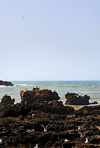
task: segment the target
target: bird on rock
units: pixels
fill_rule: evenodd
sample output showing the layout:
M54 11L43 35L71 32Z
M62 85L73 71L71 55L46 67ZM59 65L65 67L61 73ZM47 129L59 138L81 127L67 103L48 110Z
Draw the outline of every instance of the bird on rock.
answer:
M86 138L85 143L88 143L88 138Z

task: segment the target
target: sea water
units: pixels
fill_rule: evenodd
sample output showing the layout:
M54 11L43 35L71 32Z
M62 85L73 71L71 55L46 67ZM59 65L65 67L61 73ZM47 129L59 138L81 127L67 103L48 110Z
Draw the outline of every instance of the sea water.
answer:
M22 90L26 90L24 89L31 90L36 87L40 87L40 89L49 89L53 91L56 91L58 94L60 98L64 103L65 99L65 94L69 92L70 93L75 93L79 94L83 96L83 95L87 95L91 97L90 98L89 102L92 103L90 102L97 101L100 105L100 81L10 81L15 85L13 86L0 86L0 101L2 97L6 94L11 96L11 98L15 98L15 103L17 103L21 101L20 92Z

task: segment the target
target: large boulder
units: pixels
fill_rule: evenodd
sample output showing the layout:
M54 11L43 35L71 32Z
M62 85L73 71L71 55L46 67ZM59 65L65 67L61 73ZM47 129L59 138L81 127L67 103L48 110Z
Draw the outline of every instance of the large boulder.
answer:
M75 93L68 93L66 94L65 95L66 100L67 98L66 104L71 105L89 105L89 102L90 96L84 95L86 96L81 96Z
M11 82L5 81L0 80L0 85L10 86L14 86L13 85Z
M15 100L16 99L11 99L11 97L7 95L4 95L2 99L1 100L1 104L14 104Z
M53 91L53 93L51 90L45 89L33 88L33 90L24 90L20 91L20 94L22 102L23 103L27 102L28 103L32 103L37 100L42 101L46 101L59 100L60 98L57 93L58 92Z

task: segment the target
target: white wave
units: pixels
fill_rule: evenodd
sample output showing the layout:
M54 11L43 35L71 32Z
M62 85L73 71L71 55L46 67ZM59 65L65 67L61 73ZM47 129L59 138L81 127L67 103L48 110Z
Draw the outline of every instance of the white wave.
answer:
M28 84L14 84L14 87L19 87L28 86Z
M0 85L1 89L3 87L8 87L4 85Z
M12 87L14 86L12 86L0 85L1 88L7 88L10 87L8 88Z
M14 87L12 86L0 85L1 88L5 88L4 87L6 88L11 87Z

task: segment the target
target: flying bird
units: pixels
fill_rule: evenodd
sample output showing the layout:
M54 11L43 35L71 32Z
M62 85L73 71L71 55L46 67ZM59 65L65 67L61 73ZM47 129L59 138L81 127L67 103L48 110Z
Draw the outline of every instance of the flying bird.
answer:
M34 129L30 130L27 130L28 133L33 133L34 131Z
M40 126L44 128L44 132L47 132L47 127L48 129L49 124L45 127L43 124Z

